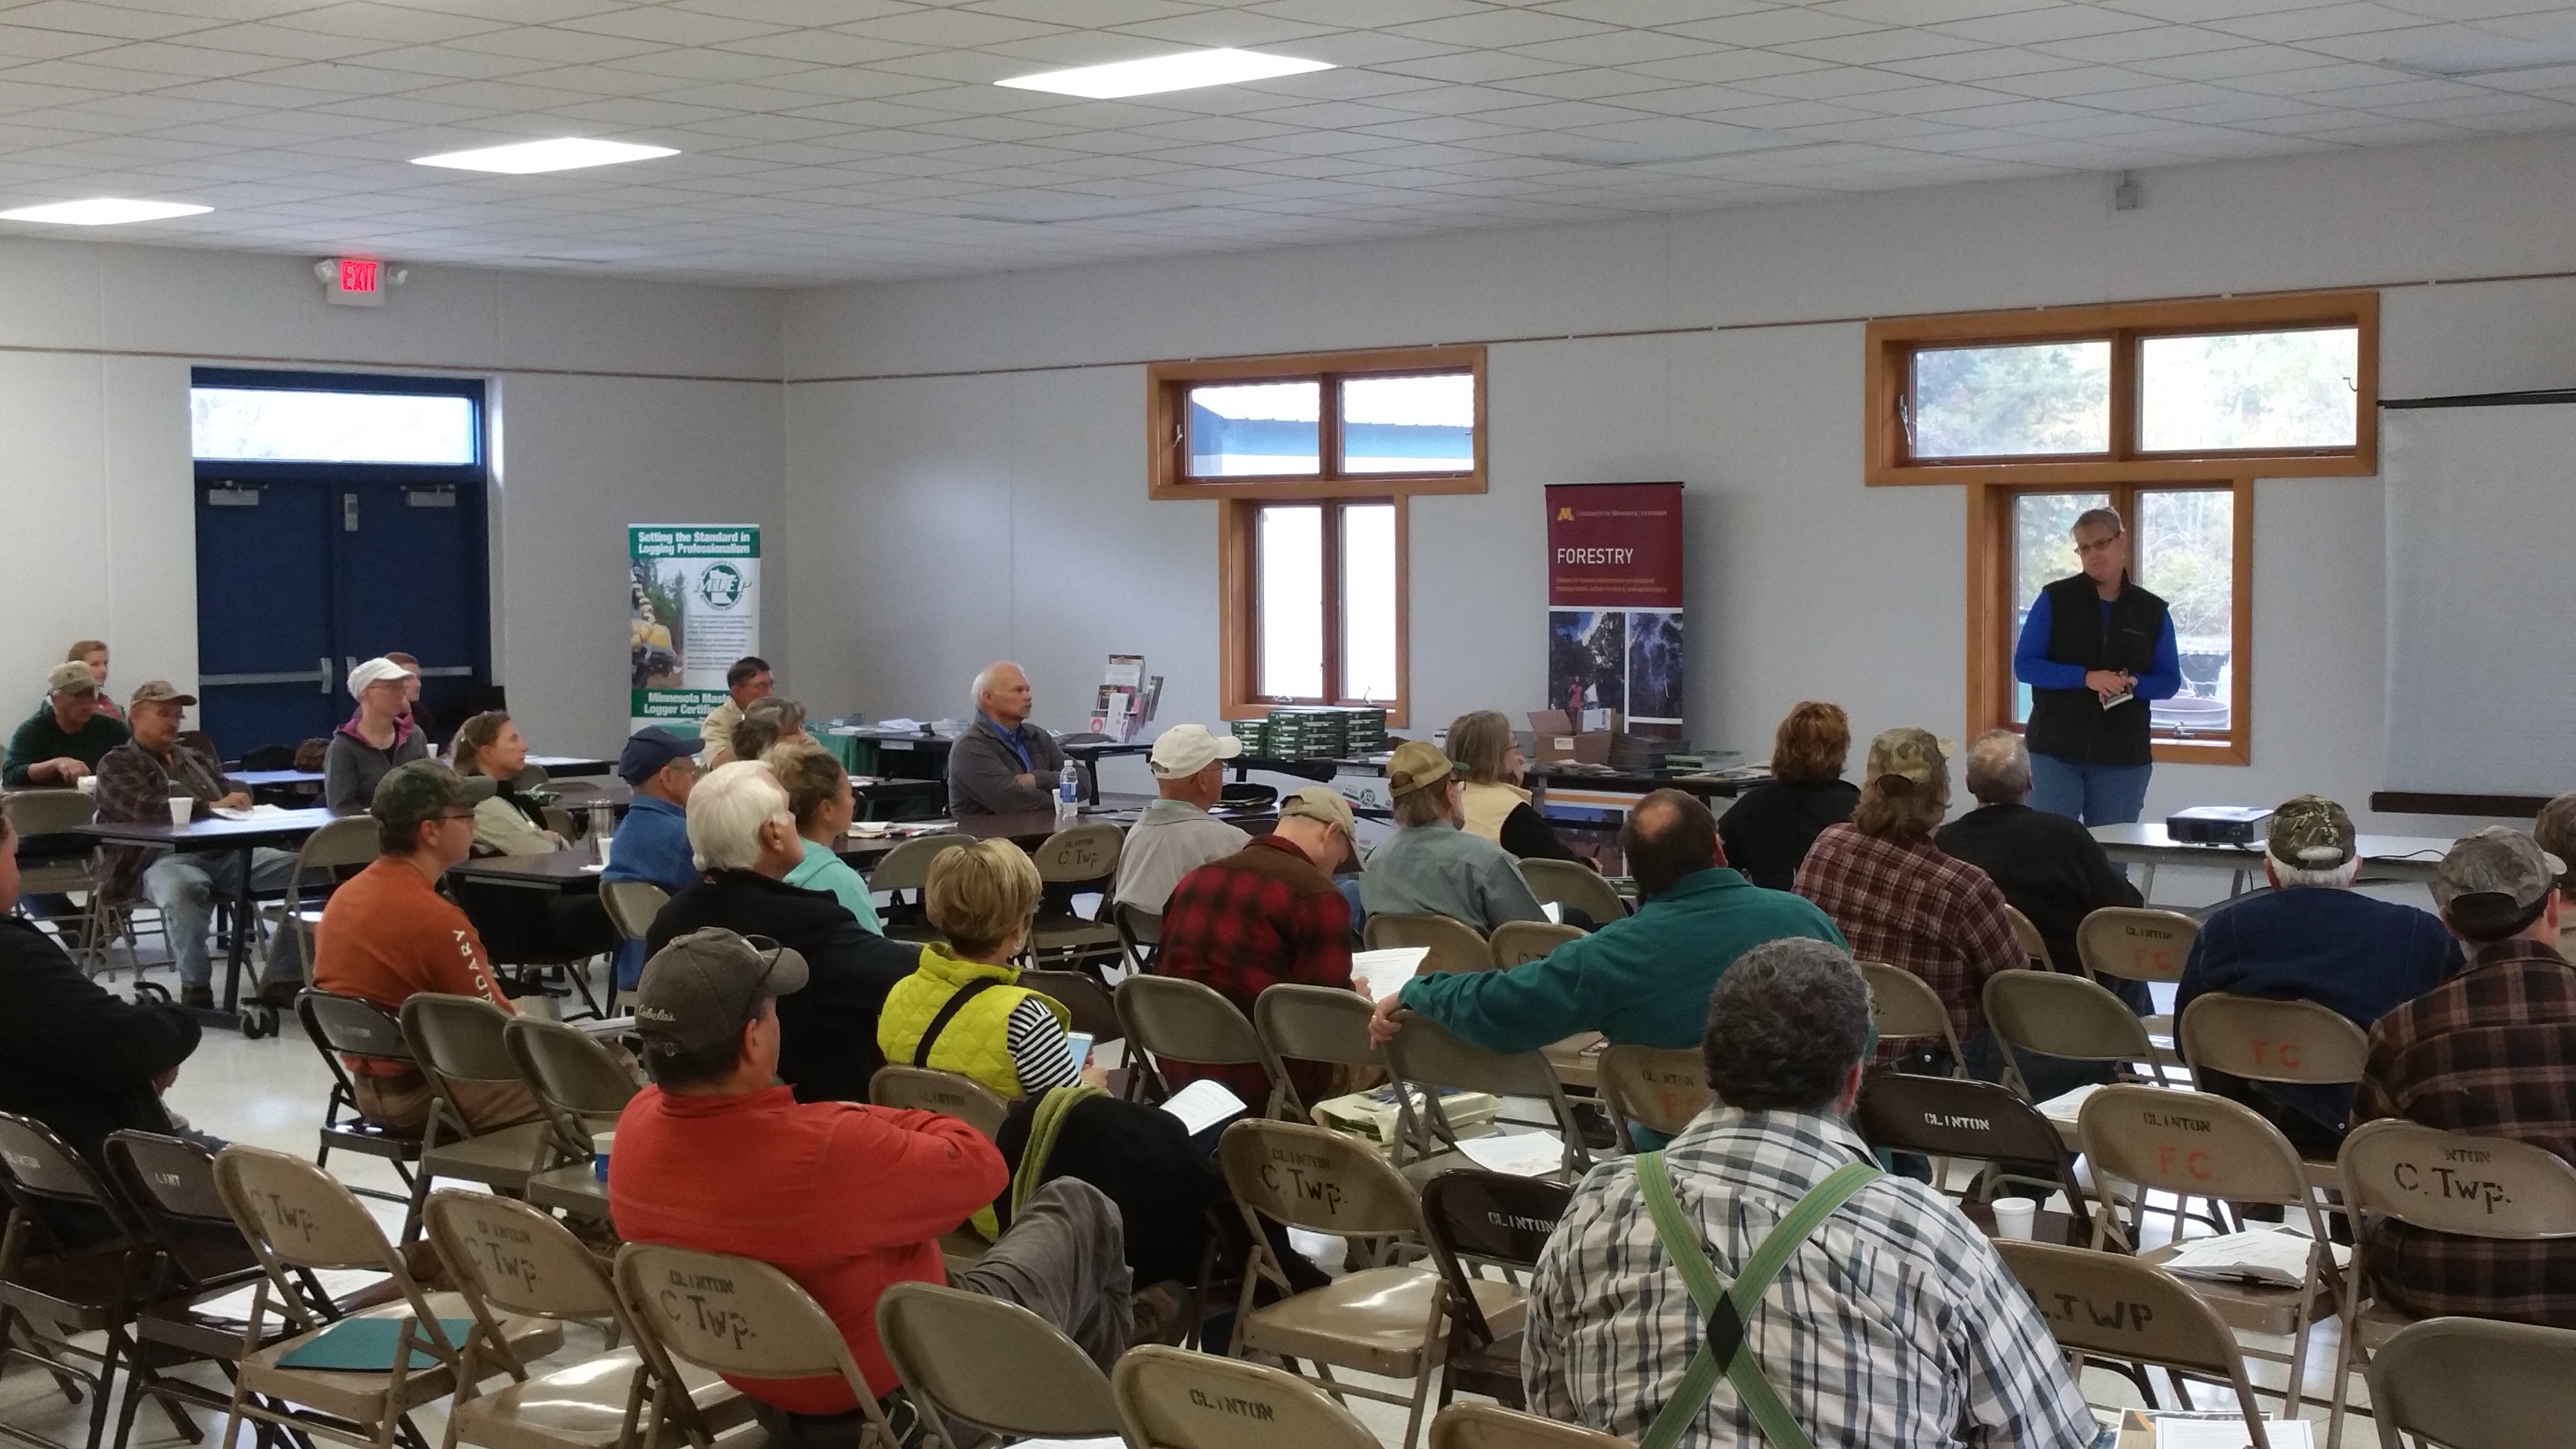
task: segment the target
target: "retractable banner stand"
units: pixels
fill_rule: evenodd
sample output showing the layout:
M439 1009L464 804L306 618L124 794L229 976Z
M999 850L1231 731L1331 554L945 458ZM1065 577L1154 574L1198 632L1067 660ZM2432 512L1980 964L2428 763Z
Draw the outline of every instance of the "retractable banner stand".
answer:
M1645 726L1648 733L1678 733L1684 709L1682 483L1552 484L1545 491L1548 512L1549 708L1565 710L1577 729Z
M687 732L726 698L726 671L738 658L759 652L760 578L760 530L752 525L630 525L630 731L659 723Z

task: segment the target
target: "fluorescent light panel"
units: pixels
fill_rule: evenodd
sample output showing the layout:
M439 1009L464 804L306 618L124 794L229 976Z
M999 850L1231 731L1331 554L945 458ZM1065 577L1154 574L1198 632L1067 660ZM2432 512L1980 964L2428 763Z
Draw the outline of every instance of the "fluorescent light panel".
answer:
M203 205L111 198L92 199L39 205L0 212L0 220L86 226L131 223L207 213L212 209Z
M1001 86L1100 99L1119 98L1259 80L1334 68L1330 63L1233 49L1209 49L1132 61L1039 73L998 81Z
M535 174L644 160L679 154L672 148L581 138L559 138L418 157L412 164L515 175Z

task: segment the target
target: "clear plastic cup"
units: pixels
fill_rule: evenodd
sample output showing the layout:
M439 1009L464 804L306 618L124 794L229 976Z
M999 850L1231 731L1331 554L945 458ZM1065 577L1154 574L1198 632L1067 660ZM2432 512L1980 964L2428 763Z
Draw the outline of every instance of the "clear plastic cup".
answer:
M2037 1204L2028 1198L1998 1198L1991 1203L1998 1238L2026 1241L2032 1239Z
M196 803L193 797L169 797L167 802L173 829L184 829L191 821Z

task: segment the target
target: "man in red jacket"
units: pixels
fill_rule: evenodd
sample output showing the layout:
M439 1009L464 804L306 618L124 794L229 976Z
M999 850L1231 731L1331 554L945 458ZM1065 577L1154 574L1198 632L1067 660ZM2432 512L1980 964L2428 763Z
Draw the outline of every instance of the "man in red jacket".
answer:
M793 951L710 927L668 942L647 964L636 995L636 1022L655 1083L632 1099L619 1120L608 1184L613 1223L620 1238L751 1257L778 1266L807 1290L839 1327L860 1370L899 1431L918 1423L876 1336L874 1308L885 1287L902 1280L939 1283L1021 1304L1064 1331L1106 1371L1128 1347L1132 1288L1118 1208L1092 1185L1064 1177L1040 1187L976 1266L950 1280L937 1240L1004 1191L1009 1174L994 1144L963 1122L939 1114L836 1101L801 1103L775 1078L780 1038L774 1000L806 985L807 964ZM838 1377L739 1381L773 1436L802 1449L844 1449L855 1442L864 1420L847 1386Z

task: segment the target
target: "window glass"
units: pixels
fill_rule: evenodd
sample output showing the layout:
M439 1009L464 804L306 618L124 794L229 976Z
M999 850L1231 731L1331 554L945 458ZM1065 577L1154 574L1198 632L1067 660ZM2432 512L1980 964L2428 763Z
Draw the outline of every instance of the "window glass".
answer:
M342 392L197 386L191 389L192 449L197 459L433 465L472 465L478 458L475 406L470 398L455 395Z
M1342 700L1383 703L1397 697L1397 535L1394 504L1350 504L1342 507Z
M1194 385L1188 389L1186 430L1189 473L1196 477L1284 475L1315 475L1320 468L1319 428L1321 385L1318 381Z
M2011 634L2007 649L2017 643L2029 611L2043 586L2081 571L2070 534L2075 520L2086 510L2108 505L2108 494L2098 493L2032 493L2016 495L2013 500L2013 558ZM2031 706L2030 687L2015 681L2013 721L2027 722Z
M1473 468L1474 380L1470 373L1440 375L1351 378L1341 382L1342 470L1349 473L1401 473L1462 472Z
M2341 328L2145 338L2140 343L2140 448L2152 452L2353 447L2357 440L2358 329Z
M2234 543L2233 493L2225 490L2142 490L2138 496L2133 574L2140 585L2168 601L2184 683L2178 696L2151 705L2154 725L2189 735L2218 734L2229 729L2232 707Z
M2110 343L2103 340L1919 350L1912 356L1911 452L1915 458L1970 458L2109 452Z
M1272 698L1315 699L1323 696L1323 544L1324 509L1317 504L1261 507L1257 526L1256 563L1259 693Z

